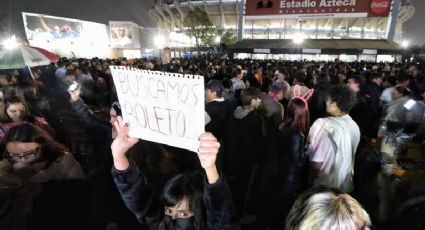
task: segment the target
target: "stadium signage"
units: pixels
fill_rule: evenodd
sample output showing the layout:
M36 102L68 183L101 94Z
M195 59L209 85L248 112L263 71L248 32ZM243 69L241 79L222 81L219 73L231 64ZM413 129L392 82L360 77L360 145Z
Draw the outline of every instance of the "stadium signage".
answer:
M265 19L298 18L329 18L370 17L386 17L389 15L392 0L246 0L246 19Z
M338 6L336 7L345 6L356 6L356 0L321 0L318 4L318 1L311 0L297 1L294 0L290 1L285 0L281 0L280 4L280 8L304 8L317 7L315 6L322 7L333 7Z

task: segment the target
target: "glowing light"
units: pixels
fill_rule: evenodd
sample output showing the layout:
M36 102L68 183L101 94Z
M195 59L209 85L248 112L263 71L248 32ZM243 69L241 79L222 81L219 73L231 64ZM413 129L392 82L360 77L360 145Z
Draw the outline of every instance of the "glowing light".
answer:
M220 43L221 39L221 37L220 36L216 36L215 39L215 43Z
M403 48L405 48L409 47L410 44L409 41L405 40L403 40L401 44Z
M153 39L155 39L154 42L157 48L163 48L165 45L165 38L163 36L159 35L158 35Z
M8 39L6 39L3 43L5 48L8 49L14 49L18 47L19 45L18 41L16 39L15 35L14 35Z
M304 42L305 38L304 34L300 33L296 33L293 38L293 42L296 44L302 44Z

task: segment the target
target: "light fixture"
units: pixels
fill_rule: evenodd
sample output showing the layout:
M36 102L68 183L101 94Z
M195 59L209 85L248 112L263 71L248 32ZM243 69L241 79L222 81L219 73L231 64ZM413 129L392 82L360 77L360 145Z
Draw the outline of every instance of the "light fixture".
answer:
M3 43L4 47L7 49L14 49L18 47L19 45L18 41L16 39L15 35L11 36L8 40L7 38Z
M402 47L404 48L408 48L410 44L408 40L403 40L401 44Z
M296 44L301 44L303 43L305 39L304 34L300 33L296 33L295 35L294 33L293 42Z
M165 38L163 36L159 35L158 35L154 38L154 42L156 47L161 49L162 48L165 46Z

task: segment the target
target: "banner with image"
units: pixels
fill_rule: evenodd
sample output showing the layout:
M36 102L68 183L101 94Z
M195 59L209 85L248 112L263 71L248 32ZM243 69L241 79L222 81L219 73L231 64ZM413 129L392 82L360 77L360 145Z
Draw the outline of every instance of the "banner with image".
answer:
M133 45L134 40L135 24L132 22L127 22L125 21L121 22L115 21L111 21L110 23L109 21L111 40L111 46L114 48L134 48Z
M58 17L51 16L38 14L28 13L22 13L23 17L26 34L28 40L30 44L35 43L35 44L44 43L54 43L58 42L62 40L66 40L70 41L79 39L81 34L82 26L82 21L80 20Z
M149 71L119 66L110 66L110 67L120 104L124 121L130 124L130 135L142 139L169 145L190 150L196 152L199 145L198 137L204 132L205 120L204 89L204 80L203 76L193 75L186 75L162 72Z
M388 17L391 8L392 0L246 0L246 19L269 19L292 18L332 18L359 17Z

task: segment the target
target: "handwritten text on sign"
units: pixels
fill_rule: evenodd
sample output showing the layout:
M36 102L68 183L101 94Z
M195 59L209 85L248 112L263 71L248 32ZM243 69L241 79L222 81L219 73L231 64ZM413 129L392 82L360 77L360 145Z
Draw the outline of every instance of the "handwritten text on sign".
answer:
M195 152L199 146L198 138L204 131L204 80L202 76L185 75L161 72L150 71L118 66L111 66L110 68L121 106L124 120L130 122L130 135L147 140L187 149Z

